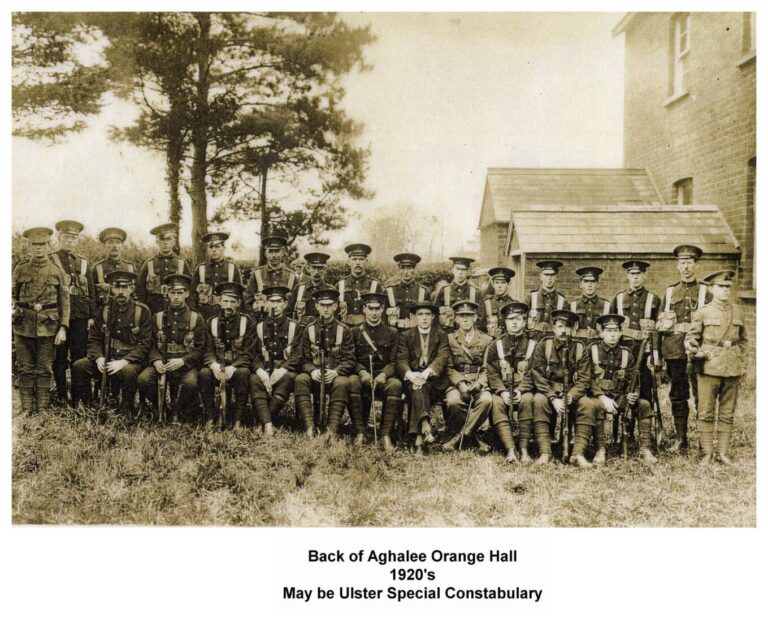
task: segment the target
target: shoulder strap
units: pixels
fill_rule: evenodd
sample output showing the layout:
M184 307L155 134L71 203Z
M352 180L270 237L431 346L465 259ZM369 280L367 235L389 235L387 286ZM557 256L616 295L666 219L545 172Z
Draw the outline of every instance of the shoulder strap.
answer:
M335 346L337 347L341 345L342 344L344 327L340 322L337 326Z
M610 312L610 301L606 300L605 300L603 304L603 314L609 314Z
M344 298L345 292L345 280L343 277L338 283L338 289L340 296L340 300Z
M263 281L261 272L261 268L258 268L253 271L253 275L256 282L257 288L257 293L261 293L263 289Z
M235 263L229 262L228 265L228 281L233 283L234 279Z
M707 286L701 282L699 285L698 300L698 308L703 307L706 303Z
M645 311L645 319L651 318L652 310L653 308L654 296L651 292L647 292L646 298Z
M61 260L57 252L55 252L50 254L54 263L62 270L63 270L63 266L61 262Z
M310 341L312 345L316 345L316 341L315 326L314 324L310 324L307 329L307 333L309 337Z
M264 338L263 333L263 322L259 322L257 325L256 329L257 331L257 335L260 341L263 343Z
M577 305L578 302L579 301L575 300L570 303L570 308L571 312L576 313L577 311L578 306Z
M155 273L154 269L153 258L150 258L147 262L147 273L148 279L154 279L155 277Z
M80 258L81 262L80 268L80 272L81 276L86 276L88 266L88 262L86 258Z
M619 292L616 299L617 311L618 314L624 316L624 292Z
M426 296L428 296L428 290L422 286L419 285L418 288L419 293L418 294L418 302L423 302L426 300Z
M671 309L671 301L675 286L676 285L671 285L666 289L665 296L665 302L664 311L668 313Z
M504 358L504 356L502 338L500 338L496 340L496 348L498 357L500 361L506 360Z
M557 310L562 310L566 302L565 298L562 295L558 294L557 301Z
M289 274L288 282L287 286L289 289L293 289L295 282L296 275L292 270Z
M156 314L155 319L156 317L156 325L158 330L162 330L163 326L163 319L164 313L165 312L161 311Z
M538 307L538 290L534 290L531 294L531 310L537 309Z
M205 283L205 263L203 263L198 266L198 273L199 283Z
M470 300L475 301L476 295L476 288L473 286L471 284L469 288Z
M241 338L245 335L247 324L248 317L246 315L242 314L241 314L240 318L239 331L239 337Z
M584 351L584 346L582 342L580 341L576 341L576 361L580 360L583 355Z
M97 283L101 284L104 283L103 264L99 263L96 265Z
M297 294L297 299L296 297L297 302L301 302L302 301L305 289L305 284L303 283L302 282L299 286Z
M378 288L378 282L374 279L372 279L370 284L369 293L376 293L376 292Z
M134 324L138 327L140 322L141 314L141 307L137 304L135 304L134 309Z
M135 267L133 263L129 262L124 262L126 265L126 270L129 272L134 273L135 271Z
M178 274L183 274L184 272L184 260L180 257L177 261L177 266Z
M597 344L592 344L591 349L590 347L592 361L595 366L599 366L599 353Z
M190 320L189 329L191 332L195 328L199 315L196 311L191 311L190 316Z
M396 302L393 289L391 286L386 288L387 298L388 296L388 302L390 307L394 307L396 306Z
M529 339L528 346L526 351L525 358L526 361L530 360L537 342L533 339Z
M621 354L621 369L626 369L628 365L629 351L628 349L622 349Z
M105 304L102 308L102 319L105 324L106 324L107 320L108 308L108 304Z
M446 285L443 290L443 298L444 306L448 307L449 306L450 306L451 299L450 294L450 285Z
M375 344L365 329L361 325L361 333L367 343L375 354L380 354Z
M211 333L214 338L218 338L218 320L219 320L218 316L214 316L211 321Z
M295 336L297 323L294 321L289 319L288 336L288 348L290 348L294 340Z
M486 314L489 317L493 315L492 309L491 300L490 298L486 298L484 302Z
M548 366L550 362L553 346L553 340L551 339L546 339L544 343L545 349L545 356Z

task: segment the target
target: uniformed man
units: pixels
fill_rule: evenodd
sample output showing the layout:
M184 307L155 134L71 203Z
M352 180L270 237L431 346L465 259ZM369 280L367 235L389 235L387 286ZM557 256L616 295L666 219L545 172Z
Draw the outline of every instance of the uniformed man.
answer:
M96 295L96 307L104 305L111 290L111 286L106 280L106 275L114 271L120 271L137 272L136 265L122 258L123 245L127 237L126 231L116 227L109 227L99 232L99 239L106 248L107 256L94 264L92 272Z
M596 322L597 318L610 312L611 302L599 296L597 292L600 276L604 271L598 267L583 267L576 270L576 274L579 278L579 285L582 293L580 297L570 302L570 310L578 316L578 323L573 336L585 345L589 345L593 341L599 340L599 333Z
M696 374L690 372L684 344L686 334L691 327L691 317L693 312L712 300L706 285L697 281L695 275L696 265L703 251L695 245L678 245L673 252L677 260L676 267L681 279L666 288L662 301L657 328L662 335L661 354L666 364L666 368L670 381L669 394L677 437L670 450L674 452L688 449L687 431L688 427L690 385L697 400Z
M623 324L627 321L624 316L617 314L609 314L598 317L597 323L600 328L600 341L589 345L587 358L590 368L590 382L589 395L579 400L579 410L584 413L588 413L591 407L594 413L595 425L595 442L597 450L593 460L594 465L605 463L605 422L606 415L613 419L623 416L624 400L631 405L634 415L639 421L639 451L641 459L648 464L655 464L657 460L651 449L652 408L650 402L642 397L639 391L627 392L631 373L636 360L630 348L622 344Z
M112 271L106 278L111 287L111 293L107 303L98 310L96 320L90 330L86 356L76 361L72 370L72 384L75 404L79 398L89 405L92 401L91 382L93 378L101 377L105 369L108 376L114 377L121 386L121 401L118 412L124 416L132 413L137 389L138 376L146 365L152 342L152 315L149 307L133 299L137 274L125 271Z
M412 253L399 253L392 258L398 265L400 273L400 282L386 288L387 304L386 312L388 324L401 331L414 326L414 322L410 315L410 306L417 302L424 302L430 300L429 290L415 280L415 268L421 260L420 256Z
M281 411L288 400L293 389L294 380L301 364L301 342L303 327L300 323L286 315L288 288L281 286L265 287L262 292L266 298L267 314L263 320L257 324L257 345L252 366L251 389L251 400L264 435L273 436L273 420Z
M612 301L611 310L625 318L622 329L623 334L622 343L631 349L634 359L641 355L647 358L651 365L657 366L661 364L658 348L658 336L655 332L660 305L659 297L647 290L644 285L650 263L639 260L628 260L621 265L627 272L629 287L615 296ZM640 396L648 402L652 402L652 383L651 372L647 364L640 367ZM639 349L644 336L649 334L650 336L645 353L640 353Z
M216 387L220 387L220 391L228 391L232 386L233 403L233 428L237 430L241 428L250 392L250 371L256 343L256 323L252 316L239 312L243 293L243 286L236 282L224 282L217 285L214 294L219 297L220 310L219 314L209 318L206 348L203 360L203 368L199 371L198 381L204 409L205 423L208 427L213 424L217 407L214 396ZM228 412L220 411L220 420L225 427L227 423ZM226 404L231 401L225 393Z
M209 232L202 237L202 241L207 247L207 261L199 264L193 273L191 285L191 307L201 312L206 321L220 312L221 308L217 297L214 293L216 286L223 282L232 282L243 283L240 270L236 263L225 257L225 243L229 236L228 232Z
M291 268L296 274L298 278L297 283L306 283L309 279L309 275L307 271L307 267L308 263L304 257L296 257L291 263Z
M171 223L167 223L154 228L149 232L155 236L159 251L156 255L145 261L141 268L136 287L136 294L138 299L149 307L153 314L159 312L165 307L167 290L163 280L170 274L184 274L191 276L190 268L185 261L173 252L178 238L178 226Z
M485 312L485 325L481 328L494 339L501 337L504 332L503 327L499 325L499 311L506 304L514 300L508 293L509 285L512 279L515 275L515 271L505 267L495 267L488 270L488 274L493 292L485 297L483 304Z
M166 308L154 315L152 327L152 347L149 354L148 366L142 371L138 378L138 385L142 400L148 400L157 410L158 404L158 382L162 374L167 374L167 382L172 398L171 422L178 421L197 398L198 386L198 376L206 345L206 323L200 312L190 309L187 304L191 289L191 278L183 274L171 274L166 277L164 283L167 287L168 295L168 304Z
M362 293L383 293L383 286L378 280L366 274L366 260L372 249L366 244L355 243L345 247L350 268L350 275L341 279L336 286L340 295L339 316L341 321L351 327L363 323L364 319L362 308Z
M311 252L304 255L307 264L308 280L300 283L293 289L288 302L288 308L295 319L305 325L313 321L318 316L313 295L317 290L330 288L325 279L326 262L330 259L330 255L322 252Z
M566 308L566 298L557 289L557 281L559 270L564 264L558 260L543 260L535 263L539 271L540 287L528 293L525 302L529 306L528 327L531 337L539 341L543 336L552 334L552 329L550 318L552 311Z
M53 370L57 396L60 401L66 401L68 397L66 371L77 360L85 356L88 339L88 331L96 312L95 289L87 258L72 252L84 227L81 223L71 220L63 220L56 223L55 227L58 233L59 250L52 254L52 259L67 275L70 297L70 314L67 339L55 347Z
M307 325L302 338L302 371L296 377L294 383L296 410L305 427L307 437L314 437L315 421L312 402L314 397L314 410L320 423L324 421L325 404L320 403L320 383L325 383L329 400L326 430L331 437L338 433L342 415L347 405L349 388L347 377L353 373L356 365L354 340L350 329L335 318L339 303L339 292L331 288L322 288L313 292L313 300L318 317ZM324 359L325 377L321 376L321 366Z
M722 270L709 275L702 280L711 287L712 301L693 312L691 326L685 337L685 350L695 359L699 396L698 427L701 452L701 464L710 464L713 458L715 427L717 427L717 456L721 462L732 466L732 461L727 455L731 439L740 378L746 371L744 354L742 346L747 340L745 326L740 307L730 301L732 283L736 272L729 270Z
M485 361L489 387L493 394L491 418L495 433L507 453L506 461L512 463L520 461L530 464L531 460L528 449L533 430L533 385L530 372L530 363L536 343L528 337L526 329L529 308L525 303L514 301L506 304L500 309L500 316L504 322L505 334L500 338L493 341L487 348ZM516 451L511 423L512 419L519 422L519 434L520 454L519 459Z
M395 368L399 333L397 329L384 323L382 319L387 299L386 295L379 293L363 293L362 298L362 308L365 319L364 323L354 327L352 333L355 345L356 373L349 376L349 413L356 430L356 444L365 444L365 432L373 405L372 392L382 400L382 413L379 430L382 447L388 451L394 450L391 437L395 423L402 414L402 382L396 375Z
M257 320L261 320L266 314L267 305L263 290L267 287L283 286L291 290L297 285L299 278L297 274L286 266L286 258L287 238L279 235L272 235L263 238L262 243L265 249L266 265L254 269L247 283L245 294L245 301L247 312L255 314Z
M460 327L448 336L451 359L448 370L449 387L446 392L446 424L450 431L459 430L451 439L442 446L444 450L456 450L465 443L469 446L473 442L483 452L489 452L491 447L476 436L477 430L488 418L492 405L492 396L488 389L487 375L484 365L484 357L488 345L493 341L491 337L476 328L478 305L471 301L460 301L453 304L454 315Z
M411 307L411 313L415 316L416 326L405 331L400 335L396 364L397 373L404 382L409 405L408 432L411 437L410 449L418 455L422 455L426 446L434 442L430 413L433 405L441 401L448 387L447 368L450 361L450 349L446 332L433 324L439 308L429 302L416 302Z
M452 306L455 302L463 300L470 300L478 305L482 304L483 293L481 289L468 280L471 265L475 260L471 258L461 257L449 257L452 264L453 281L438 288L434 295L433 302L439 309L439 322L441 327L448 332L453 331L456 327ZM478 310L478 324L482 325L485 321L485 313L484 308L480 306Z
M567 426L570 438L573 438L573 451L570 462L583 467L591 465L583 455L592 435L591 413L588 406L579 404L581 398L586 394L590 384L590 370L588 362L584 355L587 347L579 341L571 339L571 333L579 319L576 314L566 309L552 311L550 316L553 332L552 336L545 336L535 347L531 363L531 375L536 391L534 395L534 433L539 452L536 464L546 464L553 458L549 432L556 429L559 420L559 434ZM568 455L562 455L564 462ZM566 454L571 450L564 448ZM570 436L572 428L575 434Z
M19 389L22 415L27 415L35 410L35 401L37 410L45 410L49 407L51 380L53 372L54 348L66 342L70 311L70 298L67 276L49 256L49 248L52 230L45 227L36 227L24 231L23 236L29 243L29 258L21 262L14 268L12 278L13 336L19 376Z

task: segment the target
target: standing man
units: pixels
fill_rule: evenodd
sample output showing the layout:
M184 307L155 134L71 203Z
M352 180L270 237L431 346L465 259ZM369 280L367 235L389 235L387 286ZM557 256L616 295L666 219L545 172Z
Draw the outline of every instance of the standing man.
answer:
M350 415L356 430L356 444L361 445L365 443L365 432L373 405L372 392L380 397L383 403L380 430L382 447L388 451L394 450L391 438L394 425L402 413L402 382L396 375L395 369L399 334L397 329L384 323L382 319L387 298L383 293L364 293L362 297L362 308L365 318L364 323L353 328L352 333L355 345L356 373L349 377L349 407Z
M727 454L734 422L734 413L737 401L739 382L746 369L742 345L747 341L745 326L740 307L730 302L732 283L736 273L730 269L709 274L703 281L710 286L713 298L711 302L694 311L691 326L685 338L685 349L695 360L698 379L699 407L698 426L701 450L701 465L711 464L713 457L715 426L717 420L717 454L721 462L728 465L734 464Z
M36 227L24 231L23 236L29 243L29 258L16 265L12 274L13 336L19 374L19 388L22 416L35 411L35 400L37 409L43 411L49 407L51 379L53 375L54 348L66 342L70 311L70 298L67 277L49 255L50 241L53 231L45 227Z
M415 316L416 326L400 334L396 363L397 373L404 382L409 405L409 419L408 432L411 436L411 451L419 455L423 455L425 446L434 442L430 412L433 405L441 401L448 386L446 371L450 358L450 350L446 333L440 328L434 325L434 319L438 312L438 307L428 302L412 304L411 313Z
M165 278L171 274L184 274L191 276L190 268L183 259L174 254L174 250L178 237L178 229L176 225L169 223L154 228L149 232L155 236L159 251L156 255L145 261L140 271L136 288L137 299L147 305L154 314L165 308L167 289L164 284Z
M218 297L213 293L220 282L234 282L242 284L240 269L234 262L225 258L225 243L229 236L228 232L210 232L202 237L202 242L206 244L208 260L198 265L192 277L191 286L192 297L191 306L201 312L206 321L221 311Z
M621 265L627 272L629 287L615 296L612 302L612 312L624 317L622 343L629 347L635 360L640 355L650 360L652 365L657 366L661 363L658 350L658 338L655 332L660 305L659 297L647 290L644 285L650 263L639 260L628 260ZM640 367L640 397L652 404L652 383L651 372L646 363ZM646 352L640 353L639 349L644 336L652 332Z
M452 430L461 430L441 447L449 452L458 449L464 439L474 442L482 452L490 452L490 447L476 436L477 429L485 422L491 410L492 404L491 394L488 390L487 374L484 365L484 358L487 347L493 340L490 336L476 329L478 305L471 301L459 301L452 306L460 328L447 336L451 355L448 373L449 387L446 392L446 425Z
M152 347L149 354L148 365L138 377L138 384L142 402L147 399L157 410L158 404L158 384L161 374L168 374L168 384L172 398L171 422L178 421L192 404L196 398L198 389L198 373L201 366L206 344L206 329L205 320L198 311L191 310L186 303L190 294L191 280L186 274L173 274L167 276L164 282L168 289L168 304L166 308L154 315L152 329Z
M132 413L138 385L138 376L146 365L152 342L152 315L148 307L134 299L136 274L125 271L112 271L106 278L111 287L111 294L107 302L99 311L89 334L87 355L75 362L72 371L73 399L75 406L80 398L87 404L92 403L91 380L101 376L106 368L107 376L113 376L121 386L121 401L118 414L126 416Z
M287 267L286 258L287 238L279 235L263 237L262 243L265 249L266 265L254 269L248 281L245 292L246 311L255 315L257 321L263 319L267 312L266 300L263 292L266 287L285 286L291 291L299 281L298 275Z
M257 346L252 366L251 387L251 400L263 432L267 436L273 436L273 420L281 411L288 400L293 389L295 377L301 363L301 340L304 326L286 315L288 288L281 286L265 287L263 293L266 298L267 314L263 320L257 324Z
M507 452L506 461L511 464L520 461L527 464L531 462L528 447L533 431L533 417L534 389L530 371L530 362L536 343L528 337L526 330L528 307L525 303L514 301L503 306L500 311L500 315L504 322L505 334L489 345L486 354L486 365L489 387L493 394L492 401L492 423L498 439ZM515 410L519 424L520 459L515 449L511 420L515 418Z
M70 316L66 340L56 347L53 364L53 371L58 400L65 403L68 397L66 371L77 360L85 356L88 342L88 329L92 324L96 312L95 299L95 290L87 259L72 252L84 227L81 223L71 220L63 220L56 223L55 227L58 232L59 250L52 254L53 261L67 276L70 298Z
M331 288L325 288L314 291L313 298L318 317L306 327L302 340L302 367L294 382L296 410L305 427L306 435L310 438L314 436L315 420L313 413L313 399L318 422L323 422L325 404L320 403L320 384L324 383L330 396L326 430L330 436L335 436L338 432L343 412L347 405L349 388L347 377L354 372L356 364L354 340L350 329L335 318L339 303L339 292ZM321 370L324 362L324 378Z
M545 464L551 460L552 454L549 431L556 428L556 418L561 422L561 434L564 429L569 429L572 421L574 430L573 451L570 462L583 467L592 466L583 455L591 438L593 425L589 421L590 413L588 407L580 405L576 414L570 417L570 412L586 393L590 384L590 371L588 362L584 355L586 348L583 343L570 339L570 335L579 318L574 312L564 309L552 311L550 317L554 335L545 337L535 346L531 366L531 375L536 391L534 398L534 432L540 455L535 464ZM568 454L569 448L564 448L564 454ZM563 455L563 462L569 456Z
M514 300L508 293L509 285L512 279L515 275L515 271L511 269L503 267L495 267L488 270L488 274L493 292L485 297L484 302L485 317L486 319L484 329L493 339L500 338L504 331L503 327L499 326L499 311L506 304Z
M702 254L702 250L694 245L679 245L672 251L677 259L676 267L681 279L666 288L661 305L661 310L657 327L661 335L661 354L665 361L670 383L669 394L677 437L670 450L674 452L685 451L688 447L687 431L688 427L690 386L698 405L697 386L697 375L689 370L688 360L685 347L685 337L690 329L693 312L704 307L712 298L706 285L697 281L695 275L697 263Z
M483 291L468 280L471 265L475 260L471 258L461 257L449 257L452 264L453 281L438 288L433 299L433 304L439 308L439 318L440 325L444 330L451 332L456 328L452 306L456 301L469 300L479 305L482 305ZM483 307L478 308L478 322L481 326L485 321L485 313Z
M570 310L578 316L578 322L574 336L586 346L599 339L599 332L597 328L597 318L610 312L611 302L599 296L597 290L600 276L604 271L599 267L583 267L576 270L582 295L570 303Z
M410 308L413 303L429 301L430 297L428 288L421 285L415 280L415 268L421 260L420 256L412 253L402 253L394 256L393 260L397 263L400 271L400 282L395 285L386 287L387 305L386 313L388 324L401 331L414 326L414 322L410 317Z
M650 402L642 398L637 388L631 393L627 393L631 374L636 361L630 348L622 345L622 326L627 320L620 314L608 314L599 317L596 322L600 328L600 341L591 344L588 349L587 361L590 367L590 379L589 397L583 397L579 402L579 412L586 414L591 410L594 414L597 451L592 464L601 464L605 462L605 430L604 423L606 415L616 421L623 416L624 400L630 405L638 420L640 455L641 459L648 464L655 464L657 460L651 449L652 408Z
M294 289L289 298L288 308L293 314L295 319L305 325L315 320L318 316L313 295L316 291L331 287L325 280L325 272L327 261L331 258L328 254L321 252L311 252L303 255L307 262L308 280L299 283Z
M136 273L136 267L132 262L122 259L123 245L127 237L126 231L116 227L109 227L99 232L99 239L106 248L107 256L95 263L92 272L92 276L95 288L97 308L105 304L111 290L111 286L106 280L106 275L114 271L126 271Z
M355 243L345 247L350 267L350 275L340 280L337 285L340 296L340 303L339 314L341 321L351 327L362 324L364 320L362 309L362 294L369 293L383 293L383 285L376 279L366 275L366 260L372 249L367 244Z
M557 291L557 280L559 269L563 266L562 262L555 260L538 261L536 265L539 270L540 287L528 293L526 297L526 303L530 309L528 320L528 328L532 338L539 340L544 336L553 334L550 318L552 311L566 308L566 298Z
M238 282L224 282L218 284L213 293L219 297L221 309L218 314L209 319L206 349L198 379L205 415L205 424L209 426L213 424L217 406L214 402L214 390L224 383L220 390L227 391L231 385L234 398L233 427L237 430L241 428L250 392L250 370L256 343L256 323L252 316L239 312L244 287ZM220 412L223 427L227 425L227 412Z

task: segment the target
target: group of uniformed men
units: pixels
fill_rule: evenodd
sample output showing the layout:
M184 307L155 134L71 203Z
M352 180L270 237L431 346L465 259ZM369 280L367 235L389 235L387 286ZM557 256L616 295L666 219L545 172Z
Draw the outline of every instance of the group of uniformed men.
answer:
M336 435L346 412L353 426L355 444L365 444L375 400L381 400L380 419L371 426L383 449L393 451L395 426L403 424L412 453L421 454L435 441L433 406L442 404L450 439L441 446L448 451L474 446L485 452L491 449L476 432L489 426L510 462L545 464L556 454L582 467L606 461L606 417L630 436L636 426L640 459L655 464L653 422L658 396L655 376L665 366L677 440L668 448L675 452L687 449L690 384L697 402L701 460L731 463L728 452L746 334L738 306L729 302L733 271L719 271L698 282L694 273L701 249L685 244L674 249L680 279L659 298L644 287L648 263L638 260L624 262L629 286L609 300L597 295L600 267L577 269L582 295L569 303L556 289L560 261L539 261L540 287L518 302L507 294L514 271L501 266L489 270L490 285L483 289L470 280L471 258L451 257L453 280L431 292L414 279L419 255L404 253L394 256L402 278L387 288L365 271L371 248L363 243L346 246L351 274L332 286L325 279L327 253L306 253L306 267L298 274L285 266L286 239L275 235L264 239L267 264L254 270L244 286L238 265L225 257L226 232L211 232L204 236L209 258L193 270L174 251L179 231L171 223L153 228L159 251L139 269L120 257L127 233L111 226L98 235L108 254L94 266L72 251L84 226L71 219L57 223L59 251L50 253L51 230L43 226L25 231L30 255L13 272L14 334L22 412L48 409L52 375L60 402L92 404L94 383L108 388L122 415L133 414L138 391L142 408L166 412L166 386L170 388L170 418L180 420L201 400L205 424L243 426L249 402L264 434L273 435L273 422L293 393L296 414L308 437L320 430ZM70 393L67 386L67 367L71 369Z

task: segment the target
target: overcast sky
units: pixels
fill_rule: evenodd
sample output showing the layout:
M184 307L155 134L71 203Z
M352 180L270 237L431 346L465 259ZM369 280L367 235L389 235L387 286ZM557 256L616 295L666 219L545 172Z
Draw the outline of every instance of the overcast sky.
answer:
M623 75L623 37L612 39L610 31L622 14L368 14L344 15L354 25L370 23L379 40L365 51L373 70L346 78L346 110L365 124L363 143L372 148L368 186L376 192L375 199L353 205L361 217L353 218L348 229L333 236L331 251L336 256L345 242L359 240L375 244L374 235L365 229L365 214L399 202L439 216L446 229L446 254L464 249L476 231L487 167L621 167L622 161ZM106 136L107 128L134 114L130 105L112 101L85 131L55 146L13 138L13 228L20 229L65 218L81 219L93 235L106 226L123 226L131 236L151 241L148 230L167 216L163 158L128 145L111 143ZM257 240L254 227L238 225L234 238L250 246ZM184 213L182 243L190 242L190 218Z

